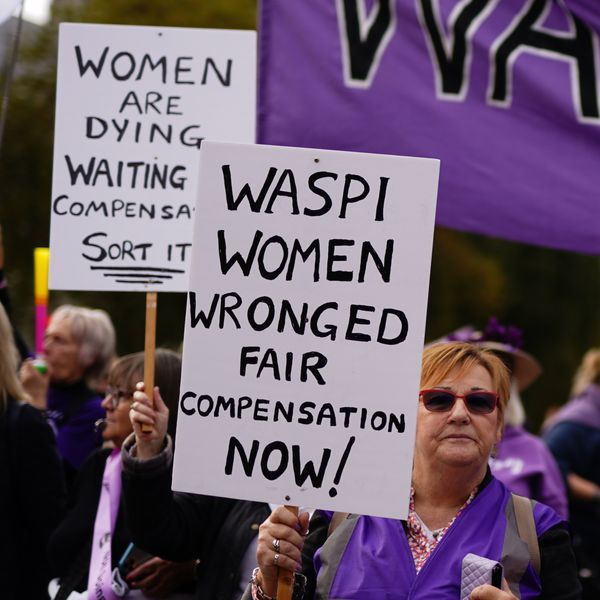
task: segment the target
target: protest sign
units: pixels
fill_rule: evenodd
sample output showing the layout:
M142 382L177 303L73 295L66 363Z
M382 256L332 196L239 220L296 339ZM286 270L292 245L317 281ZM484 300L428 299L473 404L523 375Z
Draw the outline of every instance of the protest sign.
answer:
M600 171L597 167L600 128L600 14L597 3L581 0L460 1L456 0L352 0L289 2L265 0L261 3L259 53L261 57L258 136L259 143L418 156L435 156L443 162L436 223L452 228L536 245L600 255Z
M187 291L200 144L205 139L253 142L255 133L256 32L102 25L64 24L60 26L52 197L50 287L56 289L145 291Z
M206 142L201 150L200 181L188 303L173 482L174 490L396 517L407 514L424 331L439 162L435 160L278 147Z

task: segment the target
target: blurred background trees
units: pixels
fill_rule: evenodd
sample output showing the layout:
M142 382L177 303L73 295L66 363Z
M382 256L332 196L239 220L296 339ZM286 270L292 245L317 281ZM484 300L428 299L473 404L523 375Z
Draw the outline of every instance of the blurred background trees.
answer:
M572 375L583 353L591 346L600 346L600 258L524 245L438 228L435 237L428 314L427 340L435 339L465 324L483 327L491 314L524 330L525 348L539 359L544 368L544 374L525 394L525 403L531 421L538 426L548 405L563 403L568 395ZM225 0L218 2L155 0L62 0L54 3L51 21L37 30L37 35L24 38L19 54L18 73L12 87L8 119L0 162L0 220L4 233L6 268L12 294L17 325L28 340L33 342L33 247L48 245L50 208L57 34L59 21L250 29L256 28L256 0ZM138 293L57 292L50 293L51 308L67 302L101 307L110 312L117 326L120 353L143 349L145 296ZM165 293L159 296L158 343L178 349L182 341L186 295Z

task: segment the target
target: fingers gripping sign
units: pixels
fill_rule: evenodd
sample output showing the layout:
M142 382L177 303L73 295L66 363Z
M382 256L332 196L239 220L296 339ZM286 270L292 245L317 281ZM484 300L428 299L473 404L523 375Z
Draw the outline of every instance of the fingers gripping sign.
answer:
M259 567L257 578L258 584L267 595L284 600L291 597L291 593L293 586L293 573L300 569L302 548L304 543L304 537L308 527L309 514L305 512L297 514L297 508L281 506L274 510L266 521L260 526L259 531L257 549L257 560ZM290 595L286 596L288 586ZM282 574L284 580L282 584Z
M133 396L134 401L130 410L130 418L136 438L137 457L144 459L151 458L159 454L163 447L167 431L169 411L162 398L158 387L153 388L153 405L145 391L145 385L142 381L136 384L136 390Z

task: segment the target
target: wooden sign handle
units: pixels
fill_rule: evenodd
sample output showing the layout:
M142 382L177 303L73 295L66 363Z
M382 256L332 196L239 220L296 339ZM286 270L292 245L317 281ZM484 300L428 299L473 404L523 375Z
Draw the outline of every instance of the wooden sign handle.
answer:
M292 598L294 583L294 573L285 569L280 568L278 571L277 600L291 600ZM297 516L298 514L298 507L286 505L285 508Z
M157 292L146 292L146 299L145 341L144 356L144 390L153 403L154 373L156 337L157 294ZM152 425L147 424L142 424L142 432L149 433L153 431Z

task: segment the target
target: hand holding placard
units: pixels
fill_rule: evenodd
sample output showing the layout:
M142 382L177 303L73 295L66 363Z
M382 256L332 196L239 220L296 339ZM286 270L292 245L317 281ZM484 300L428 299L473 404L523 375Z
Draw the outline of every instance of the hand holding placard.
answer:
M257 577L257 582L261 588L268 596L277 597L277 600L290 600L294 584L294 573L300 568L302 560L302 551L305 535L308 529L309 515L306 511L298 514L298 508L290 506L280 506L272 511L271 515L260 527L256 554L260 572Z
M168 427L169 411L156 387L153 391L153 403L145 392L145 385L140 381L136 386L130 413L130 418L136 437L137 456L142 459L147 459L158 455L163 448ZM148 431L144 431L144 426L147 426Z

